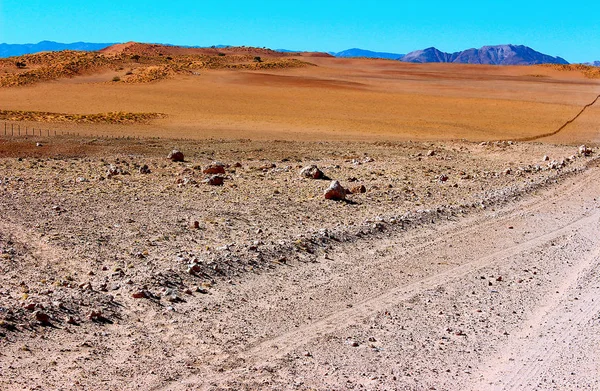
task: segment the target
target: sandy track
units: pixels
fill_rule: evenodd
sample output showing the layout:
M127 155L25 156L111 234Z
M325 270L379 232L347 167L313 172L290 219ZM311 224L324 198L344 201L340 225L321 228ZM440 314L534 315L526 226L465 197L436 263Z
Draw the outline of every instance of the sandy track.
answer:
M321 318L306 322L306 313L311 313L309 297L327 294L317 282L303 279L301 270L281 271L267 278L272 281L290 279L299 282L289 287L277 285L266 288L267 293L257 294L267 282L260 278L245 287L254 293L255 298L226 318L231 333L252 323L251 329L272 329L273 319L259 309L247 310L262 301L261 307L275 306L283 296L303 303L303 310L292 311L293 304L282 303L277 316L291 318L268 338L236 346L234 342L210 360L198 360L199 374L183 381L166 385L159 389L219 388L334 389L385 389L488 389L493 384L506 384L506 389L523 389L525 383L560 371L569 364L566 359L578 354L567 354L570 341L593 338L593 327L582 327L598 317L598 305L593 303L593 279L585 279L586 273L599 260L595 251L580 259L579 255L597 247L599 213L589 207L596 204L589 189L569 184L558 188L548 199L538 198L526 205L515 205L499 214L492 214L423 234L370 244L367 251L364 243L330 256L330 263L346 264L349 256L354 262L351 268L341 266L342 274L328 275L337 292L358 291L350 298L342 293L339 304L326 308L318 301L312 311ZM515 319L490 321L491 325L500 335L477 336L477 328L464 327L459 337L469 341L475 333L476 339L465 343L472 348L493 355L519 348L525 353L518 363L488 360L487 354L467 361L471 367L467 374L421 374L420 378L392 376L361 376L360 371L373 365L370 357L363 350L378 351L381 337L373 338L375 348L367 348L368 342L356 335L368 335L378 328L379 319L397 311L409 312L414 324L421 324L422 329L414 332L422 339L441 330L428 327L436 312L414 299L438 291L465 293L473 281L490 270L504 277L502 282L490 279L490 283L514 292L497 293L509 302L503 313L512 314L516 309L523 312ZM399 361L406 360L406 346L412 343L402 337L405 327L396 325L389 332L391 354L379 362L378 371L397 371ZM410 353L413 369L436 365L436 362L462 362L461 349L450 349L433 355L418 350ZM561 277L556 288L553 277L525 290L517 288L522 282L507 276L519 269L530 269L540 266L539 274L555 274ZM568 323L561 309L570 302L576 280L583 293L571 311L580 314ZM575 241L574 237L584 241L567 254L555 254L550 250L558 243ZM533 343L523 344L523 333L547 332L549 336ZM552 377L559 389L576 389L580 383ZM563 266L552 270L543 270L541 260L544 256L553 257L551 264ZM485 243L472 231L494 232L492 242ZM552 355L552 336L563 335L563 344ZM341 375L333 376L314 370L325 367L337 367ZM441 307L451 307L457 298L450 296L441 299ZM580 183L593 183L598 173L586 173ZM450 260L453 265L440 265L439 259ZM382 257L381 249L392 247L391 251ZM554 289L559 289L559 295L545 296ZM564 263L565 257L569 257L575 266ZM523 369L514 373L515 366L524 364ZM386 263L385 276L378 267ZM578 352L584 352L585 343L580 343ZM597 371L598 363L588 362ZM340 378L348 379L348 384L340 383ZM409 251L397 250L409 246ZM425 244L413 246L422 240Z

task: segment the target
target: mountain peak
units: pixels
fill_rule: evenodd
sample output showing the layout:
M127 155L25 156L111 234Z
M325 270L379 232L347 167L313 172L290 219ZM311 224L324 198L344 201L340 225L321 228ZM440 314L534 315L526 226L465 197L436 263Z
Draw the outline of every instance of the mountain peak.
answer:
M529 47L523 45L503 44L504 45L484 46L478 49L474 48L464 50L460 52L450 53L442 52L433 47L408 53L401 61L408 62L422 63L429 62L448 62L468 64L511 65L528 65L548 63L563 64L568 64L568 62L560 57L554 57L536 51Z

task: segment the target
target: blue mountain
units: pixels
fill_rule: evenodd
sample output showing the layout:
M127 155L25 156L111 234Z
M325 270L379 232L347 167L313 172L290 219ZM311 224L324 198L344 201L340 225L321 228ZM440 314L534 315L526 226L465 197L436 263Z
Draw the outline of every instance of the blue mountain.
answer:
M329 53L336 57L349 58L376 58L385 59L398 60L405 56L403 54L383 52L377 52L356 48L352 48L354 49L350 49L335 53Z
M0 44L0 58L3 58L46 51L76 50L85 51L96 51L105 48L114 44L115 43L94 43L78 42L67 44L50 41L42 41L36 44L8 44L4 43Z

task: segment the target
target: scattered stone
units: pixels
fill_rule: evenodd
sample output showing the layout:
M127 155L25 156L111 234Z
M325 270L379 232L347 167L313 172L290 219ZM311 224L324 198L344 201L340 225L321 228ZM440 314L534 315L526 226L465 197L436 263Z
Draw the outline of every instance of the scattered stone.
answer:
M194 229L198 229L200 228L200 224L199 221L194 221L192 225L192 226Z
M430 150L427 152L427 156L431 157L436 155L436 152L434 150Z
M139 169L139 173L142 174L150 174L151 172L151 171L147 165L142 165Z
M65 321L67 324L76 325L77 323L76 319L73 316L69 315L65 317Z
M341 184L337 181L332 181L330 185L325 191L324 195L325 199L332 200L345 200L347 192L346 189L341 186Z
M77 183L84 183L89 181L86 178L82 177L77 177L76 180Z
M148 292L144 290L140 290L135 292L132 294L132 297L136 299L147 298L149 297Z
M89 314L87 316L88 319L92 321L98 320L102 318L102 311L98 309L94 310L91 310Z
M316 179L321 179L325 176L323 172L315 165L311 165L304 167L300 172L301 177Z
M223 163L217 162L213 162L213 163L204 168L203 173L212 175L219 174L225 174L225 166Z
M45 324L49 323L50 320L50 316L47 314L43 312L38 310L39 311L36 311L32 314L35 319L36 320L41 323Z
M232 166L236 168L241 168L242 166L243 165L239 162L237 162Z
M224 183L224 177L219 175L213 175L210 177L203 181L211 186L222 186Z
M439 176L438 180L441 182L445 182L450 178L447 175L443 174Z
M42 143L38 142L36 143L36 147L41 147L44 145Z
M184 160L184 154L180 151L175 149L169 153L168 158L169 159L174 162L183 162Z
M356 194L362 193L366 193L366 187L363 185L359 185L361 186L356 186L351 189L351 193Z
M542 159L544 161L549 161L550 159L548 155L544 155Z
M578 151L579 154L584 156L588 156L592 154L592 150L585 145L580 145Z

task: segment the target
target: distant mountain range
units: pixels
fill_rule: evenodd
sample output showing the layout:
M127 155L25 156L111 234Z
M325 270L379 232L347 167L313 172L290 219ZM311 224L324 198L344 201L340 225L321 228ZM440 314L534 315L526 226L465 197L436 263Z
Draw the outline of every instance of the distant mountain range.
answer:
M329 53L336 57L347 58L375 58L395 60L400 60L405 55L403 54L383 52L377 52L356 48L352 48L354 49L350 49L335 53L334 51Z
M473 48L458 52L450 53L443 52L433 47L404 54L387 52L377 52L355 48L337 52L328 52L333 56L343 58L375 58L395 60L416 63L426 63L433 62L474 64L511 65L529 65L546 63L567 64L569 63L561 57L555 57L538 52L526 46L508 44L510 45L485 46L478 49ZM98 51L114 44L112 43L93 43L79 42L67 44L48 41L43 41L36 44L0 44L0 58L47 51L73 50L92 51ZM585 64L600 66L600 60ZM229 45L218 45L213 48L225 48ZM279 49L280 52L295 52L290 50ZM199 46L184 46L188 48L199 48Z
M0 58L10 57L47 51L75 50L86 51L97 51L112 45L114 43L93 43L79 42L67 44L50 41L42 41L36 44L8 44L4 43L0 44Z
M588 65L600 67L600 61L596 61L592 62L585 63L583 64Z
M560 57L553 57L536 51L526 46L525 45L508 45L486 46L479 49L468 49L460 52L450 53L446 53L432 47L422 50L413 51L402 58L400 61L418 63L428 63L430 62L445 63L481 64L502 65L528 65L549 63L558 64L568 64L568 62Z

